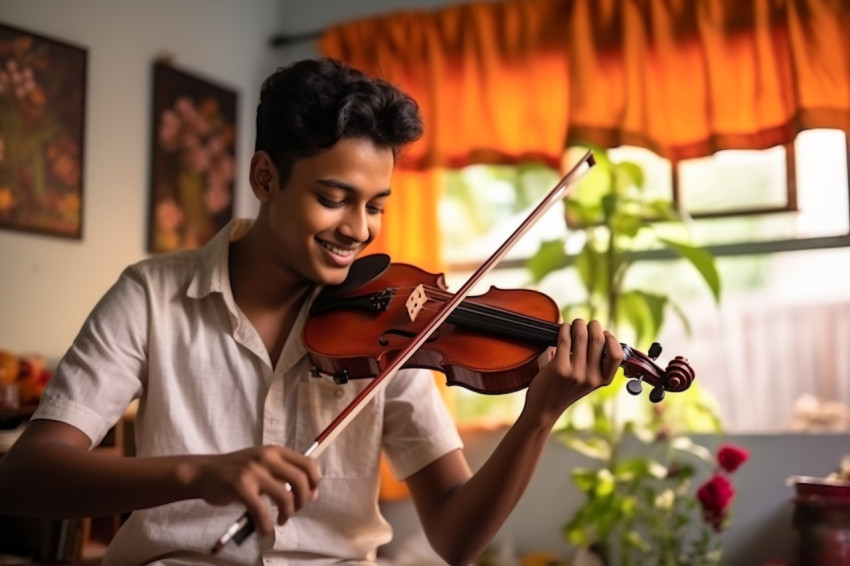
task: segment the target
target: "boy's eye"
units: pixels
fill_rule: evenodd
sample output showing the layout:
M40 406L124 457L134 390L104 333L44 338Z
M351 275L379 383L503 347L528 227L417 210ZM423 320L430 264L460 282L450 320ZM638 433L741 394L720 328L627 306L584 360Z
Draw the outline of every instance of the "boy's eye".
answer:
M343 206L346 202L343 200L337 201L329 198L322 195L317 195L317 199L321 205L330 208L337 208Z

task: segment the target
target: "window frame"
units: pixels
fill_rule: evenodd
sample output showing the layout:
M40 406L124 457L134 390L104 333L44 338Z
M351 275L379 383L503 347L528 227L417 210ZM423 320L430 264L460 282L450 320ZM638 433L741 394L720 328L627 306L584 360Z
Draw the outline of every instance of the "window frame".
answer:
M850 227L846 234L756 242L747 242L720 244L712 244L701 246L715 256L758 255L785 252L850 247ZM694 213L690 217L697 219L752 216L775 213L798 211L797 175L796 154L793 142L784 145L786 158L787 202L785 206L777 207L754 208ZM670 249L627 252L628 256L638 260L674 259L678 257ZM672 197L674 204L681 204L681 182L678 161L672 164ZM465 262L451 262L446 265L450 270L456 272L472 272L479 266L475 261ZM524 267L527 260L520 258L502 260L495 268L515 269ZM848 174L847 189L850 196L850 135L844 131L845 145L845 159ZM848 198L847 216L850 221L850 198Z

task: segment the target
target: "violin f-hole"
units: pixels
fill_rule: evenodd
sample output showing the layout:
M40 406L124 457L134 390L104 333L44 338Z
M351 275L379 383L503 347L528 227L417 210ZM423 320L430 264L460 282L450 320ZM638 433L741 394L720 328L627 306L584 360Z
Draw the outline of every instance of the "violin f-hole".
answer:
M385 347L390 345L390 341L387 337L387 335L394 335L409 339L412 339L416 337L416 333L397 329L390 329L386 331L379 337L378 342L380 346ZM440 332L438 327L425 341L426 343L436 341L439 337Z

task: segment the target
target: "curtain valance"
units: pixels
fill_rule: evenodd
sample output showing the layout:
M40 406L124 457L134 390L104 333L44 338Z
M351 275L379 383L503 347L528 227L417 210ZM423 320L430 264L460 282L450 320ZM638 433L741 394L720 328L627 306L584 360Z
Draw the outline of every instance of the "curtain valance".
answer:
M518 162L534 159L557 165L566 144L587 142L609 147L625 144L643 146L673 160L704 155L726 148L762 148L790 141L802 128L833 127L850 131L850 6L840 0L515 0L506 2L464 4L433 11L408 11L352 22L327 30L319 40L320 51L398 84L420 103L426 123L426 135L407 153L405 167L460 166L477 162Z

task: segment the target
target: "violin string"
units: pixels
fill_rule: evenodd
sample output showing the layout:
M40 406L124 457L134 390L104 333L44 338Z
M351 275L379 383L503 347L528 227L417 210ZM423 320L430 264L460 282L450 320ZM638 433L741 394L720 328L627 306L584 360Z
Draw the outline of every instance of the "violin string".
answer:
M496 322L506 322L525 326L534 330L549 331L556 330L559 325L534 317L514 312L499 306L483 304L475 301L475 297L465 299L456 310L478 314L484 317L489 317ZM451 293L435 287L425 287L427 298L439 301L445 301L453 297ZM399 301L407 301L407 297L397 292L390 301L390 305ZM439 311L439 307L430 306L426 304L422 310L433 312ZM415 287L400 287L396 289L404 291L415 289Z
M554 344L557 338L558 324L496 306L479 303L475 301L475 296L462 301L450 318L455 318L456 322L460 322L472 326L476 326L507 337L541 343ZM426 302L420 309L429 312L436 312L440 309L433 304L450 300L455 295L445 290L430 286L423 286L427 298L432 301L430 305ZM393 292L386 308L397 305L400 301L406 303L410 293L420 285L392 287ZM508 333L505 324L510 324Z
M519 313L500 307L476 302L473 297L465 300L456 309L461 315L465 313L473 316L477 322L498 328L497 323L507 323L513 325L512 330L520 337L539 339L543 338L554 341L558 330L557 324ZM436 288L426 287L428 298L437 301L445 301L452 297L452 293ZM436 312L439 308L425 304L422 308L427 311ZM400 301L403 298L396 295Z
M544 332L550 334L557 334L559 325L527 315L515 312L496 306L477 303L473 297L466 299L457 307L456 311L471 312L496 322L507 322L517 325L531 332ZM447 301L453 295L449 292L435 287L425 286L426 296L437 301ZM620 344L623 348L624 362L636 357L637 352L627 344ZM421 309L431 312L437 312L440 307L430 306L426 304ZM390 303L403 300L406 302L407 298L396 294ZM398 288L404 290L415 289L415 287Z
M504 316L504 321L519 324L525 324L545 330L557 327L557 324L528 315L520 313L495 305L489 305L475 301L475 296L461 303L462 307L467 305L467 310L474 311L496 317L500 316ZM452 294L443 292L437 289L437 297L442 300L447 300Z

